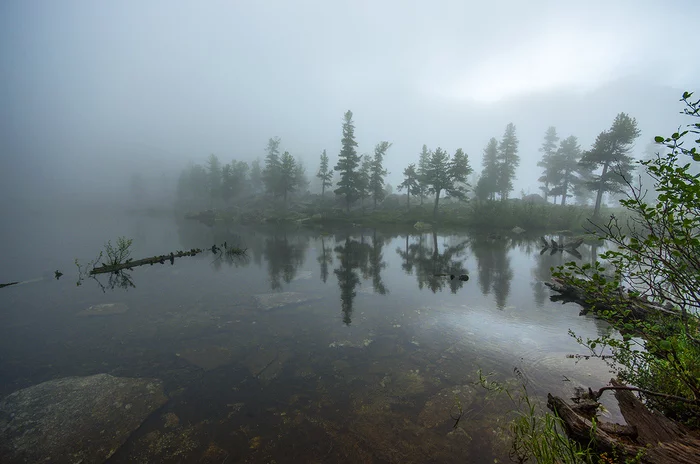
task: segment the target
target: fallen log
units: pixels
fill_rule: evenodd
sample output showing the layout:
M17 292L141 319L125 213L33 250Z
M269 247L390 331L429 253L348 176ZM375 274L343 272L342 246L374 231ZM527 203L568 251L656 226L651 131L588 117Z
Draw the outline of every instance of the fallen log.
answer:
M616 292L603 294L584 289L579 286L573 281L569 280L565 281L561 279L553 277L551 281L544 284L559 295L551 297L552 301L575 302L579 304L584 308L580 313L585 314L591 310L595 312L610 310L616 310L622 307L631 310L631 316L638 319L646 319L652 316L664 316L681 317L682 313L677 310L662 306L630 294L621 288Z
M613 379L611 379L612 388L620 388L614 392L621 412L627 424L623 425L598 421L593 425L594 416L586 413L592 409L577 410L576 405L571 405L559 397L548 395L548 407L556 413L563 421L568 435L585 446L593 445L597 453L614 453L623 458L633 458L639 455L642 463L656 463L663 464L670 463L693 464L699 462L700 454L700 440L684 427L660 414L651 411L627 388Z
M20 282L8 282L10 283L0 284L0 288L2 288L18 284Z
M116 272L125 269L131 269L138 266L158 264L164 264L166 260L174 264L174 259L187 256L194 256L202 252L202 249L192 249L188 251L179 251L176 253L172 253L165 255L153 256L153 257L137 260L128 260L123 263L114 264L110 265L106 264L102 264L102 266L93 268L89 273L91 275Z

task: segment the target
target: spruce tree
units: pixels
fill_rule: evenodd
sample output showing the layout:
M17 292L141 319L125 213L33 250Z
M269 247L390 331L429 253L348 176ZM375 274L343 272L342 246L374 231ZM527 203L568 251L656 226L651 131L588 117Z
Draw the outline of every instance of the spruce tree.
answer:
M288 195L296 190L299 185L298 167L295 159L290 153L285 151L280 159L280 168L277 188L283 197L285 206L287 205Z
M498 159L498 143L496 138L492 137L485 148L484 147L482 162L483 169L477 185L477 191L479 198L487 198L491 200L495 200L495 195L498 191L499 160Z
M509 123L506 128L504 135L498 147L498 162L499 160L497 183L498 191L501 195L501 200L507 200L509 194L513 189L513 181L515 177L515 173L520 161L518 154L518 140L515 133L516 129L514 123Z
M444 191L450 196L462 199L466 194L466 183L468 175L472 172L467 155L459 148L451 160L447 152L438 147L434 151L427 166L425 177L425 184L428 188L428 192L435 195L433 215L437 216L440 195Z
M430 161L432 154L428 149L424 143L421 153L419 155L418 171L417 169L419 186L420 191L418 193L420 197L420 204L422 207L424 198L428 190L428 186L426 183L426 174Z
M591 149L585 152L582 157L580 163L584 167L593 170L602 168L600 174L595 174L592 181L587 184L590 190L597 192L594 213L594 217L598 217L604 192L616 193L624 190L627 181L631 181L631 174L634 168L632 164L634 160L629 154L635 140L640 134L636 120L625 113L618 113L610 129L602 132L598 136Z
M320 160L320 165L316 177L320 179L321 183L322 190L321 197L324 198L325 192L326 187L332 186L332 172L329 167L329 159L326 153L326 150L324 149L321 155Z
M371 162L370 170L369 189L371 196L372 194L375 210L378 202L383 200L386 193L384 187L384 178L388 172L383 166L383 161L387 151L391 147L391 143L383 141L376 145L374 157Z
M410 209L410 198L411 194L415 195L420 193L420 186L418 180L418 175L416 169L416 165L413 163L404 169L403 173L404 177L404 181L397 187L399 191L406 189L407 193L407 209L411 210Z
M345 197L347 210L349 213L351 204L359 197L360 192L358 182L358 169L360 162L360 158L357 154L355 147L357 147L354 134L354 124L352 118L353 114L349 109L344 116L342 146L338 161L334 170L339 172L340 178L337 184L338 188L334 191L336 195L340 195Z
M276 197L278 197L281 191L279 187L281 168L281 163L279 155L279 146L281 141L279 137L269 138L267 149L267 153L265 161L265 167L262 173L262 180L266 191Z
M555 154L550 160L551 162L550 179L551 195L556 197L561 195L561 205L565 205L567 197L574 196L569 192L573 191L579 179L577 175L579 171L579 167L578 163L581 156L581 150L576 137L572 135L561 141L560 145Z
M550 193L552 178L554 174L553 162L557 152L557 143L559 139L554 126L550 126L545 133L543 144L539 150L542 154L542 158L537 164L538 166L543 168L542 176L537 180L544 184L540 188L543 192L544 199L548 202L548 197Z

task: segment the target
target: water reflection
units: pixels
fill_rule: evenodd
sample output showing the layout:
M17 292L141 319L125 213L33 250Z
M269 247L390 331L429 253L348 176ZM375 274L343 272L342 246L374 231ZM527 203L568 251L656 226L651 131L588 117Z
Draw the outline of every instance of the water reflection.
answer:
M487 236L474 236L470 242L472 251L476 259L480 288L483 294L487 295L491 292L493 292L498 309L504 309L510 292L510 284L513 277L513 272L509 255L509 243L508 239L498 238L494 239ZM522 238L510 242L513 248L519 244L523 243L532 248L532 242L524 242Z
M366 245L355 240L348 235L342 245L338 245L335 249L339 262L339 267L333 270L337 278L340 291L342 319L346 325L350 325L352 321L353 301L357 294L356 289L360 282L360 277L357 271L361 268L362 260L362 256L367 254L365 250Z
M329 272L329 265L333 265L333 248L329 246L326 246L326 238L323 234L320 238L321 245L321 249L316 261L320 264L320 275L321 281L325 284L327 280Z
M288 239L286 230L271 236L265 239L263 255L267 262L269 279L270 286L272 290L278 290L282 288L282 281L289 283L296 277L299 267L303 266L305 259L308 246L308 237L295 234L292 240Z
M420 290L426 287L434 293L442 291L445 286L449 286L451 292L455 293L464 286L464 281L456 278L452 279L439 275L443 274L451 274L455 276L468 273L465 264L467 247L469 240L460 237L455 244L447 238L443 238L442 246L444 250L440 251L437 232L433 232L429 234L419 234L417 242L409 243L409 236L406 236L405 249L397 248L396 252L402 259L402 269L409 274L413 274L414 268Z

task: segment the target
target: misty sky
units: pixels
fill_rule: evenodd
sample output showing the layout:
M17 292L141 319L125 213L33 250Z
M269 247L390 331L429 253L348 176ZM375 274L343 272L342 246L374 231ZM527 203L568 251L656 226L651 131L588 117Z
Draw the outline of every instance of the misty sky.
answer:
M280 135L283 149L303 158L309 171L315 171L320 152L326 148L334 165L340 146L342 114L349 108L354 112L360 153L370 152L383 139L393 143L387 159L391 184L398 184L404 166L416 159L422 145L465 150L480 171L482 149L492 135L500 138L507 123L516 123L522 158L513 196L523 190L537 193L539 146L547 126L555 124L561 136L577 135L585 149L621 110L637 118L644 137L636 145L640 155L651 136L669 133L682 122L677 101L683 90L696 90L700 60L690 31L700 14L699 1L422 1L134 1L5 1L0 2L0 154L0 191L6 207L10 198L29 196L60 198L60 193L117 192L135 169L152 176L179 171L189 160L201 162L212 152L225 161L263 157L267 138Z

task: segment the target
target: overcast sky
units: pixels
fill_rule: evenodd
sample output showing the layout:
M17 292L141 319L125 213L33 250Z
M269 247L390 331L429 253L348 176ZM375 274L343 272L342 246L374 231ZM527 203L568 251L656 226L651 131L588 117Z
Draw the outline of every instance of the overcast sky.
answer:
M326 148L334 165L340 146L342 114L349 108L354 112L360 153L370 152L381 139L394 143L386 160L395 186L405 165L416 160L422 145L465 150L479 171L483 147L492 135L500 138L507 123L514 122L521 142L515 196L522 190L537 192L539 145L547 127L555 124L561 136L577 135L585 149L621 110L637 118L644 138L636 144L640 154L651 136L672 131L680 123L678 98L683 90L697 90L700 59L691 30L700 14L700 1L419 1L166 1L5 1L0 2L0 178L2 198L32 194L55 195L59 192L109 191L128 183L128 174L137 169L150 174L178 170L189 160L200 162L213 152L224 161L262 157L268 137L281 136L283 149L303 158L310 172L316 170L319 153Z

